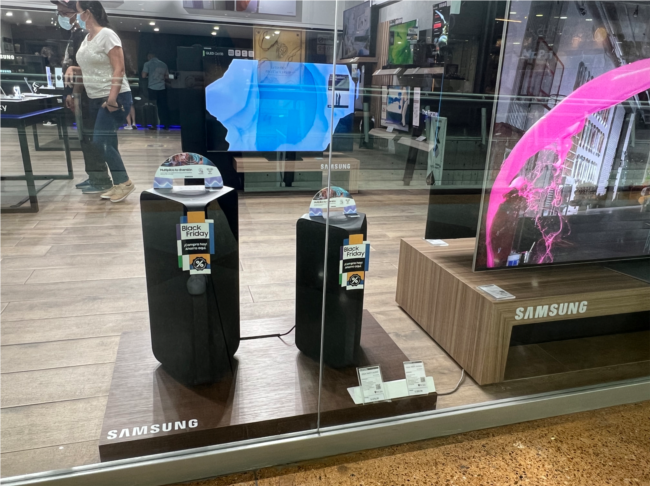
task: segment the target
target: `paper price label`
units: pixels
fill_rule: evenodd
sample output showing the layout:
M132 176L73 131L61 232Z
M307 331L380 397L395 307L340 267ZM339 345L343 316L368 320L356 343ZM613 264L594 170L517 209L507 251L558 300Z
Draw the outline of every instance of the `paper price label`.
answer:
M449 244L444 241L445 240L435 239L427 239L426 241L433 246L449 246Z
M516 297L508 292L502 289L496 285L486 285L477 287L480 290L486 293L496 299L499 300L515 299Z
M386 396L380 368L379 366L372 366L374 367L357 368L359 380L363 395L364 404L372 403L386 400Z
M404 362L404 367L408 391L409 396L428 394L428 386L426 380L426 374L423 362L421 361L411 361L409 362Z

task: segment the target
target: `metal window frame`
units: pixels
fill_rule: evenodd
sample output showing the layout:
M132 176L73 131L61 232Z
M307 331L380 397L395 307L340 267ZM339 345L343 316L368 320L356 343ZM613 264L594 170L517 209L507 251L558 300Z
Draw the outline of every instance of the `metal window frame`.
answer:
M265 440L247 441L186 451L78 467L72 469L34 474L3 479L2 484L14 486L33 485L46 486L112 486L116 485L159 486L196 480L283 464L462 433L477 430L650 400L650 376L638 379L587 387L446 409L436 412L321 429L320 433L312 432L273 437Z

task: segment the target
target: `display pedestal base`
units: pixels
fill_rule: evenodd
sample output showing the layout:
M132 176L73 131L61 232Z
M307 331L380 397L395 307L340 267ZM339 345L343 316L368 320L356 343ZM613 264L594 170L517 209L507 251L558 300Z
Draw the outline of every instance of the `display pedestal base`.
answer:
M282 340L275 338L242 341L235 357L236 366L234 375L215 384L189 388L180 384L167 374L152 355L149 332L123 333L119 347L99 444L100 460L107 461L167 452L308 430L316 428L319 372L318 362L302 354L293 344L293 333ZM356 367L338 369L325 368L323 376L321 427L433 410L436 405L436 393L367 405L355 405L346 388L358 385ZM368 311L364 311L361 344L362 349L360 366L381 365L384 381L404 379L403 362L409 360ZM242 322L242 329L253 334L264 334L265 320ZM288 329L293 326L293 316L286 318L286 323L273 322L275 326ZM153 424L160 426L160 432L151 433ZM172 430L163 431L163 424Z
M402 239L400 247L396 301L479 385L503 382L513 326L538 325L542 331L551 328L544 340L551 341L574 336L578 328L587 326L592 335L618 333L647 327L650 308L650 285L640 280L616 272L596 263L533 268L518 268L478 272L473 272L472 263L476 239L447 240L448 247L431 246L425 239ZM496 300L476 287L495 284L516 297L510 300ZM619 316L616 326L609 326L601 316Z

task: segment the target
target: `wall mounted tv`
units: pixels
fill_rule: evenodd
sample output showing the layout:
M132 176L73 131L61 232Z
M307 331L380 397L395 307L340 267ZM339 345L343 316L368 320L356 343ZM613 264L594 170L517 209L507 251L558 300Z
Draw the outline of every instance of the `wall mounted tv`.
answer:
M388 64L392 66L407 65L413 64L413 46L417 41L419 37L418 20L414 20L390 26L389 31Z
M354 111L355 83L346 66L338 65L334 74L332 64L301 63L242 59L232 59L221 76L206 87L206 109L218 124L227 144L218 150L244 152L248 151L261 152L290 151L302 152L326 150L330 142L330 131L335 130L340 121ZM209 61L205 57L204 64ZM334 107L332 116L332 102Z
M378 18L378 10L371 8L370 2L364 2L343 12L343 38L341 56L342 59L348 59L356 57L375 57L376 43L375 43Z
M564 3L561 17L572 34L564 36L551 32L541 44L534 33L552 21L529 16L527 23L507 22L502 71L487 164L487 183L483 197L475 263L476 271L514 266L531 266L650 257L650 132L647 128L650 118L645 100L650 92L650 59L623 50L613 55L610 46L624 41L623 35L595 14L580 12L574 3ZM584 46L575 42L576 37L594 39L595 33L611 42L593 42L589 56L583 56ZM545 88L528 95L531 79L538 79ZM531 2L530 12L549 7L549 2ZM631 19L631 29L641 28L646 20ZM528 58L538 60L534 63L519 63L524 51ZM649 39L639 48L650 49ZM594 8L598 2L588 3L587 8Z

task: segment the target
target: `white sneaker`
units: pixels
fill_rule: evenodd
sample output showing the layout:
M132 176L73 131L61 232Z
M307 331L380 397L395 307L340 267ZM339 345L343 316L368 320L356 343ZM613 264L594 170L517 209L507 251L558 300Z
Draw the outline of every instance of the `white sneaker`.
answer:
M131 125L126 125L124 128L124 130L133 130L133 126Z
M109 200L113 203L117 203L122 201L126 199L135 189L135 184L129 180L126 182L113 187L113 193Z
M106 192L100 195L102 196L99 196L103 199L109 199L113 196L116 186L114 186Z

